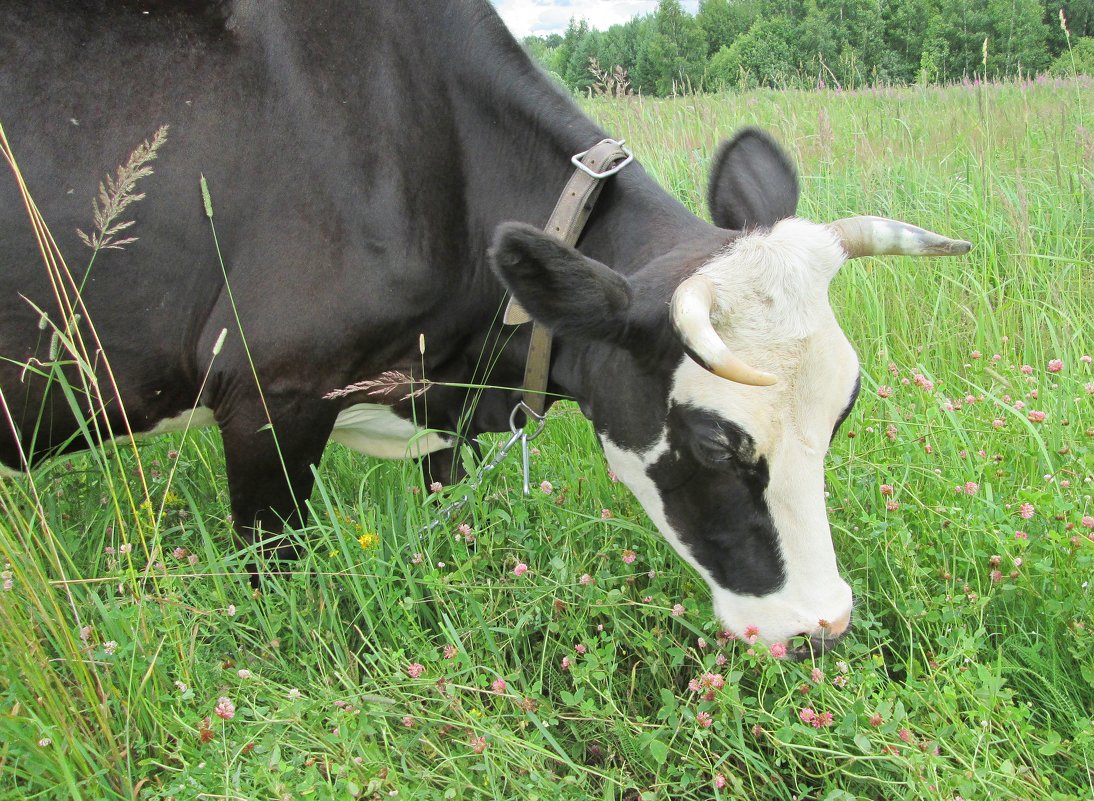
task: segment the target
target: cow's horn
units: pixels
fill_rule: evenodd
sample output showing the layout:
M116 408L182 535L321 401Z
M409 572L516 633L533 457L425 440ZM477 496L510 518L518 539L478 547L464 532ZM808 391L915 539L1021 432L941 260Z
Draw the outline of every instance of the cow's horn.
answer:
M673 325L690 355L702 366L718 376L738 383L755 386L769 386L776 382L775 376L755 369L736 357L716 332L710 319L715 299L715 288L710 279L702 275L693 275L682 282L673 295L671 313Z
M828 226L838 237L849 259L872 255L950 256L967 253L972 247L970 242L950 239L910 224L890 219L870 216L856 216L834 221Z

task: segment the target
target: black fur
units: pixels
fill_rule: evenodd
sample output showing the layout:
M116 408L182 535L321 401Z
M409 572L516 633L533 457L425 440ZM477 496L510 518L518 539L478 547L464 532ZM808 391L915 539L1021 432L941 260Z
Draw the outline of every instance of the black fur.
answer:
M714 159L708 195L708 201L712 219L719 227L735 230L746 230L758 227L769 227L780 220L795 215L799 194L797 171L787 155L769 134L756 128L744 128L732 139L721 146Z
M684 405L673 405L668 414L668 450L648 471L661 493L666 516L698 562L709 571L719 585L740 594L760 596L776 591L786 582L775 528L763 497L769 478L767 461L755 455L755 442L742 428L708 411Z

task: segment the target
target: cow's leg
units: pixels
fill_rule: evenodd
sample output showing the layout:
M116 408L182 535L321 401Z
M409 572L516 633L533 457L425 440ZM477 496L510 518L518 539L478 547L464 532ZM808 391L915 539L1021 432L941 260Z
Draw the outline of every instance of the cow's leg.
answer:
M460 438L453 447L441 449L427 454L418 461L427 487L437 481L445 486L456 483L467 477L466 467L460 453L461 449L465 446L470 446L474 453L476 461L481 461L482 455L478 441L474 438Z
M332 417L317 410L302 410L298 404L289 404L277 411L271 406L272 426L267 423L264 411L234 416L221 426L232 511L236 532L246 542L262 542L262 556L269 560L294 559L299 549L282 532L301 526L307 519L306 505L314 485L312 465L319 462L333 423ZM252 583L257 585L257 570L252 566Z
M455 481L454 472L457 468L458 462L456 458L456 448L445 448L427 454L419 459L419 465L421 469L423 479L427 487L437 483L447 486Z

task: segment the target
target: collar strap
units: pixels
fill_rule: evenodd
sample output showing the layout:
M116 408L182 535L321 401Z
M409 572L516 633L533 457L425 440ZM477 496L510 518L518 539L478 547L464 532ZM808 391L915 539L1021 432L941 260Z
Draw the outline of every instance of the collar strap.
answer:
M633 154L623 146L625 140L605 139L589 150L574 155L571 160L576 169L569 179L544 229L549 234L571 247L575 245L595 205L596 200L603 186L603 179L614 175L633 160ZM523 405L536 416L541 416L546 408L546 391L548 383L552 342L550 330L538 322L534 322L527 355L523 395ZM514 298L510 299L503 318L505 324L516 325L528 322L532 319Z

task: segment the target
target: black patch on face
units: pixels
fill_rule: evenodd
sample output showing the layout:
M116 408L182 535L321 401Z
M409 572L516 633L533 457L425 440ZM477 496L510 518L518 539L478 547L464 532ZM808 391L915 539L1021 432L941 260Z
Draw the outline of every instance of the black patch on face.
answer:
M667 520L699 563L710 572L717 585L739 594L761 596L777 591L786 580L775 527L762 495L770 479L766 458L756 456L754 440L742 428L712 412L687 405L673 405L668 412L668 450L647 471L660 492Z
M847 405L841 413L833 429L830 441L834 440L835 436L842 424L850 414L856 402L860 392L861 386L861 376L856 378L854 387Z

